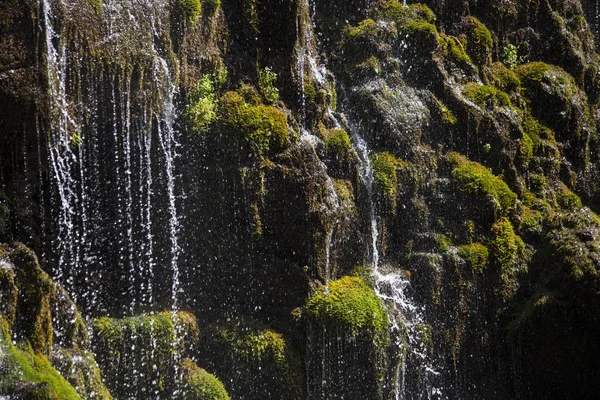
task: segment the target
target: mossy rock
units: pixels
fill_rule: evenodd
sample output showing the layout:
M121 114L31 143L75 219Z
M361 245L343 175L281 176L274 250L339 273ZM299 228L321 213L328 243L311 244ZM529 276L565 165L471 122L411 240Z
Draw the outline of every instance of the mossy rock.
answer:
M392 154L387 152L375 153L370 156L373 172L375 193L382 207L382 211L390 212L394 215L396 206L396 199L398 192L398 183L397 168L400 164L399 160Z
M495 87L487 85L483 85L476 83L469 83L462 88L462 92L465 97L480 107L485 108L493 109L497 107L511 107L512 105L509 96L504 92L495 88Z
M14 270L11 264L2 259L0 254L0 316L4 316L10 329L12 330L15 320L17 308L18 294L18 290L15 283Z
M202 10L202 0L177 0L177 3L186 19L190 24L194 24L198 18L201 14Z
M585 128L590 129L593 124L589 117L587 109L588 100L586 95L578 86L574 78L560 67L537 62L521 65L515 69L524 89L524 93L529 100L533 116L556 132L558 140L576 146L579 141L585 133ZM573 150L572 156L578 159L585 159L585 152Z
M390 325L386 308L373 289L362 276L345 276L316 290L307 300L302 316L307 326L307 343L311 351L307 356L307 383L308 397L311 398L318 393L323 393L332 398L383 398L385 390L380 384L385 376L388 366L393 369L394 360L388 357L388 345L391 340Z
M249 104L238 92L227 92L221 97L217 120L221 123L221 134L228 144L236 147L229 150L238 152L246 158L248 153L252 154L256 160L262 160L271 154L281 152L285 147L288 141L288 131L287 116L285 112L273 106Z
M61 350L54 350L50 360L52 364L56 369L75 389L82 399L95 400L112 400L113 398L103 382L101 376L101 372L96 362L93 354L87 351L70 349L63 349Z
M56 288L49 276L41 268L34 252L22 244L17 243L12 248L9 256L15 271L15 280L19 293L15 326L15 331L19 336L28 339L34 351L49 356L53 343L53 334L51 308L50 304L51 298Z
M447 158L453 167L451 174L453 181L456 185L458 190L466 195L475 197L487 203L491 203L494 213L499 216L508 215L514 207L518 196L510 189L506 183L496 176L487 168L475 162L467 160L465 157L455 153L450 153Z
M490 32L485 25L476 18L472 16L468 16L464 18L462 23L463 29L467 37L467 43L466 50L474 61L479 65L489 64L491 60L491 53L493 45L493 40Z
M344 330L352 336L365 336L378 339L385 344L389 327L386 309L371 287L361 277L345 276L337 280L331 282L326 286L321 288L308 299L305 308L305 316L310 323Z
M180 393L177 395L176 400L229 400L230 398L222 382L215 376L200 368L190 359L183 359L180 365L183 376L183 386Z
M118 398L143 396L159 397L168 396L177 390L176 360L196 346L199 334L194 315L183 312L173 313L164 312L152 315L145 315L119 319L104 317L92 321L93 336L92 346L104 380L111 393Z
M50 300L53 325L53 336L54 342L57 346L65 348L87 349L89 345L89 340L87 327L85 322L77 307L63 287L57 284L54 292Z
M507 93L511 93L518 92L521 86L521 82L519 78L516 73L512 70L506 67L503 63L499 62L494 62L490 67L490 71L491 75L490 80L493 85L500 90Z
M25 342L15 345L9 331L7 322L4 317L0 315L0 395L22 395L26 398L41 399L81 400L81 398L76 391L51 365L47 358L42 354L35 352L29 344Z
M460 246L458 254L462 258L467 262L474 272L478 273L482 272L486 265L488 260L489 254L488 248L481 243L472 243L466 245Z
M222 379L226 389L233 398L262 399L267 395L281 400L302 398L303 388L303 375L304 367L299 355L292 346L291 342L281 334L255 321L248 321L239 319L225 324L216 324L207 330L200 352L201 365L209 369Z

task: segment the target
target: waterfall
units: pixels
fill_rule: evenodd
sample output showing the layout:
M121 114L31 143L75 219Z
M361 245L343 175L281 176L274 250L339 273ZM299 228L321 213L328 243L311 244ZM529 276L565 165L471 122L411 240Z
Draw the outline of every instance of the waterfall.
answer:
M178 145L174 99L177 94L179 78L170 54L168 2L138 1L105 2L101 29L106 29L106 39L97 44L102 50L121 54L125 61L121 66L86 67L63 35L68 17L56 11L65 6L61 1L43 0L41 21L43 25L48 83L49 129L38 134L46 135L52 181L52 208L56 214L56 233L51 246L55 255L54 274L83 309L110 309L116 306L99 297L99 293L109 293L114 297L126 297L127 301L117 302L119 309L115 311L133 314L141 308L146 309L169 294L172 310L177 309L180 286L179 262L181 250L179 242L181 189L177 174ZM122 43L137 40L142 49L124 47ZM156 269L159 264L168 270L168 283L164 271ZM129 27L133 24L139 29L133 33ZM165 248L164 253L158 254L156 248Z
M394 317L390 318L392 339L396 339L394 346L406 346L399 338L402 330L406 329L408 342L407 355L401 358L400 367L392 377L394 390L394 400L413 399L439 399L444 398L441 389L434 386L431 378L440 375L436 370L424 343L422 328L426 322L423 306L419 306L410 295L411 289L410 282L406 275L400 271L382 271L379 264L380 258L378 247L379 233L376 210L373 193L374 185L374 174L369 155L369 148L359 130L348 117L341 114L344 125L348 127L355 148L361 161L360 175L367 193L368 203L368 214L370 230L370 251L369 258L375 277L375 292L387 304L392 304L395 312L402 314L404 326L400 325ZM422 380L419 393L407 393L406 388L406 368L418 369Z

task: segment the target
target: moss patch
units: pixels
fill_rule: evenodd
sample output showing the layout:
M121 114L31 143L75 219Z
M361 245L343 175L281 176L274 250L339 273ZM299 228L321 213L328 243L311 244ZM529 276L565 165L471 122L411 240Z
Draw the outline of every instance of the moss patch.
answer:
M485 197L490 196L494 203L494 208L499 215L507 215L509 211L513 209L517 198L516 194L512 192L506 183L497 177L487 168L475 162L469 161L462 156L456 153L451 153L448 157L451 163L454 167L451 174L454 181L460 191L473 196L481 196Z
M183 374L183 388L181 392L176 398L178 400L229 400L230 398L221 381L215 376L200 368L190 359L183 359L180 367Z
M482 85L475 83L469 83L463 87L462 91L463 95L474 103L481 107L490 108L492 109L496 107L511 107L511 102L509 96L504 92L495 88L495 87L487 85Z
M468 15L463 22L464 30L467 36L467 51L476 62L480 65L486 64L490 61L493 42L491 34L484 24L480 22L477 18Z
M52 353L51 362L61 374L75 389L82 399L95 400L112 400L113 398L108 390L102 381L100 370L92 353L84 351L70 350L59 350Z
M383 152L381 153L376 153L371 155L371 160L373 172L375 189L381 198L386 200L386 202L391 208L391 210L395 210L396 198L398 191L398 179L396 169L400 162L394 155L388 152Z
M502 279L507 279L513 276L520 259L524 258L524 243L520 237L516 235L512 226L509 220L505 218L501 218L492 226L490 238L488 245L492 257L499 265Z
M77 400L81 399L76 391L50 364L47 358L40 354L36 354L30 346L25 342L16 347L12 341L8 328L8 324L4 317L0 315L0 353L2 357L0 368L0 394L12 394L15 389L14 384L19 381L37 385L30 395L41 395L42 393L47 396L51 395L64 400Z
M201 14L202 4L200 0L177 0L179 6L182 12L186 19L189 23L194 24L200 15Z
M238 92L227 92L221 98L221 105L219 109L219 120L223 125L224 133L237 135L246 149L253 154L259 159L263 159L271 152L281 151L285 146L288 136L287 116L284 112L272 106L248 104Z
M167 395L174 391L176 357L195 344L198 337L198 332L194 317L188 313L180 312L175 314L164 312L147 316L138 316L121 319L103 317L92 321L93 333L92 345L102 372L104 380L112 393L119 398L143 396L147 393Z
M233 398L262 398L267 392L273 398L285 400L294 400L302 397L303 386L302 381L304 367L299 355L293 348L290 341L281 334L258 322L239 319L225 324L218 324L208 329L203 344L201 353L202 365L214 372L222 379L227 390Z
M474 243L465 245L459 247L459 256L465 260L473 270L475 272L480 272L484 269L487 264L489 252L486 246L481 243Z
M331 282L326 286L319 289L308 299L305 308L306 316L309 321L322 325L340 328L354 336L363 335L374 337L385 337L388 330L388 320L385 308L371 287L360 277L345 276L337 280Z

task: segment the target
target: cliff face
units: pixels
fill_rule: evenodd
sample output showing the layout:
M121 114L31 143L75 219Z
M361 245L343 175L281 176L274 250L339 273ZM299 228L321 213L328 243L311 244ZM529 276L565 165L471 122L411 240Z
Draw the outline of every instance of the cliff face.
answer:
M600 352L598 347L600 242L600 146L597 129L600 94L600 58L596 52L598 4L576 0L433 0L405 5L398 1L250 0L4 0L0 8L0 244L0 314L0 395L28 398L337 399L592 398L598 389Z

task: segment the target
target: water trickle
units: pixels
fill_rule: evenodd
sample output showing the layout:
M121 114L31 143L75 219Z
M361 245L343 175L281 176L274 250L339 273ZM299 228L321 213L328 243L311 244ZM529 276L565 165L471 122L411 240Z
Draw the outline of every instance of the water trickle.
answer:
M394 399L401 400L409 398L430 399L443 399L441 389L435 387L432 378L438 375L424 342L422 327L426 322L423 308L417 304L410 295L411 290L410 281L402 271L382 271L379 264L380 258L378 247L379 233L376 207L373 199L374 175L370 159L368 146L358 129L346 116L342 114L343 125L347 126L358 154L361 161L360 177L367 191L368 205L368 215L370 223L370 261L375 277L375 290L378 296L387 304L393 305L393 314L400 313L403 318L402 326L394 316L390 317L391 327L391 338L396 340L394 346L407 346L407 354L400 359L400 366L393 375ZM416 375L420 376L419 393L406 393L406 371L408 367L419 371ZM407 344L400 340L402 332L406 329Z
M179 290L179 199L183 194L178 186L177 163L178 133L175 128L175 99L178 79L166 48L169 18L167 2L139 1L105 2L106 39L98 45L129 58L129 49L123 48L122 42L138 40L146 57L138 66L132 57L132 68L88 68L72 61L75 56L80 61L80 55L73 53L62 33L65 23L55 23L55 10L63 6L61 1L42 0L42 20L45 36L50 118L47 132L40 130L40 136L46 135L52 183L52 208L56 214L55 238L51 247L56 255L54 276L66 287L83 309L97 309L100 294L107 289L106 273L118 267L118 277L110 277L110 292L117 292L128 300L117 302L130 314L156 303L159 289L163 297L169 292L172 308L177 310L177 297ZM157 282L157 261L168 267L170 290L164 287L167 283L162 273L161 282ZM135 38L123 37L131 34L125 25L132 23L139 27ZM85 95L73 92L74 87L90 88ZM161 232L156 226L163 224L168 227L168 232ZM158 246L167 248L163 255L155 253ZM88 117L80 113L81 109L86 110Z

